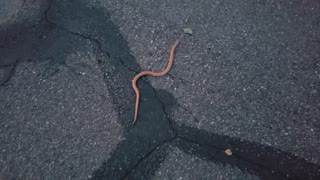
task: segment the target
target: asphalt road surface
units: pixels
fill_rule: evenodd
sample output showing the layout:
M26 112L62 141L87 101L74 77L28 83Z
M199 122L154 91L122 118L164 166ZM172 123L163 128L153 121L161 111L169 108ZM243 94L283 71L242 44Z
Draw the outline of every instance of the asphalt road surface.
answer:
M162 0L0 0L0 139L1 143L0 166L0 179L204 179L320 179L320 2L316 0ZM176 50L172 70L163 77L143 77L138 81L141 97L137 124L133 125L135 95L130 82L136 74L143 70L161 71L167 64L171 45L178 38L181 42ZM183 28L192 28L192 35L184 33Z

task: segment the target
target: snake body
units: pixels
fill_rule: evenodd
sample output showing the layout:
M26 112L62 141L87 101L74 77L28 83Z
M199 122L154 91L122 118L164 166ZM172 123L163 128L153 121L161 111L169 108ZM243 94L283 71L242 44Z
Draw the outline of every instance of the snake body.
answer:
M162 76L168 73L171 68L171 67L173 63L173 58L175 49L178 45L180 41L178 40L177 39L171 47L169 61L167 66L164 70L160 72L144 71L141 72L134 77L132 81L132 86L135 92L136 96L135 108L135 112L133 124L137 121L138 112L139 102L140 95L139 90L136 84L137 80L141 77L145 75L160 76Z

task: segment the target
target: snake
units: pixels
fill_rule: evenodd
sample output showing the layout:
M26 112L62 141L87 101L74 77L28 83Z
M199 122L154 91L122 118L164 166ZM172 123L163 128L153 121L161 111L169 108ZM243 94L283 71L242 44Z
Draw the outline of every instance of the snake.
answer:
M135 106L135 111L133 124L135 124L137 120L138 115L139 101L140 97L140 93L136 83L139 78L145 75L158 76L163 76L168 73L171 68L173 63L173 59L174 53L176 48L180 42L180 40L176 40L172 46L171 47L169 61L166 68L163 71L159 72L147 71L143 71L139 73L133 78L132 82L132 86L135 92L136 97Z

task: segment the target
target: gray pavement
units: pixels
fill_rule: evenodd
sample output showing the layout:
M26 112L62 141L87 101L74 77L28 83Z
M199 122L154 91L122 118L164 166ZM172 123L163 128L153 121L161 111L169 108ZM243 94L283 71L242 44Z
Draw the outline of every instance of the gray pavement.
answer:
M0 136L1 144L0 167L0 179L319 179L320 175L320 97L320 3L314 0L306 1L300 0L286 1L260 0L238 1L234 0L218 1L202 0L198 1L118 0L45 0L0 0ZM170 46L177 39L182 40L175 53L174 64L169 74L163 77L143 77L138 83L141 94L139 117L137 125L132 125L135 96L131 86L131 79L139 72L144 69L159 71L166 67ZM193 28L193 36L182 33L185 27ZM226 149L232 149L232 156L225 153Z

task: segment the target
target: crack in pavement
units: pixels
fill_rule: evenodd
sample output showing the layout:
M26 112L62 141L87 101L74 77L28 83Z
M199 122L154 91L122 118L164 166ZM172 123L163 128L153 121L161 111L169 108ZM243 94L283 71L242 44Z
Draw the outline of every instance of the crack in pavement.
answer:
M45 21L52 25L58 29L59 29L66 32L71 34L82 38L90 41L95 43L96 45L97 43L98 48L103 52L101 43L96 39L89 36L87 36L83 34L71 31L66 28L62 26L57 25L57 24L50 21L46 16L45 14ZM110 53L109 55L107 52L105 52L108 57L110 57Z
M17 64L17 63L12 64L14 65L10 64L12 65L7 65L0 67L0 72L3 71L4 71L3 74L4 74L2 78L0 80L0 87L6 86L7 83L15 72L15 71Z
M48 16L48 12L49 12L51 8L52 0L49 0L49 4L47 9L45 10L44 15L44 20L48 23L54 26L59 29L69 33L73 35L78 36L82 38L90 41L98 45L99 50L104 53L110 58L111 57L110 53L104 50L103 49L102 43L99 40L92 37L88 35L86 35L72 31L65 27L59 25L49 20ZM130 67L126 65L122 59L120 58L119 60L124 67L130 71L137 73L139 72L137 71L136 71Z
M168 140L166 140L160 143L156 146L150 151L141 158L140 159L137 164L136 164L120 179L125 179L140 165L144 160L148 158L156 151L167 144L168 144L173 141L177 138L176 134L174 137Z

